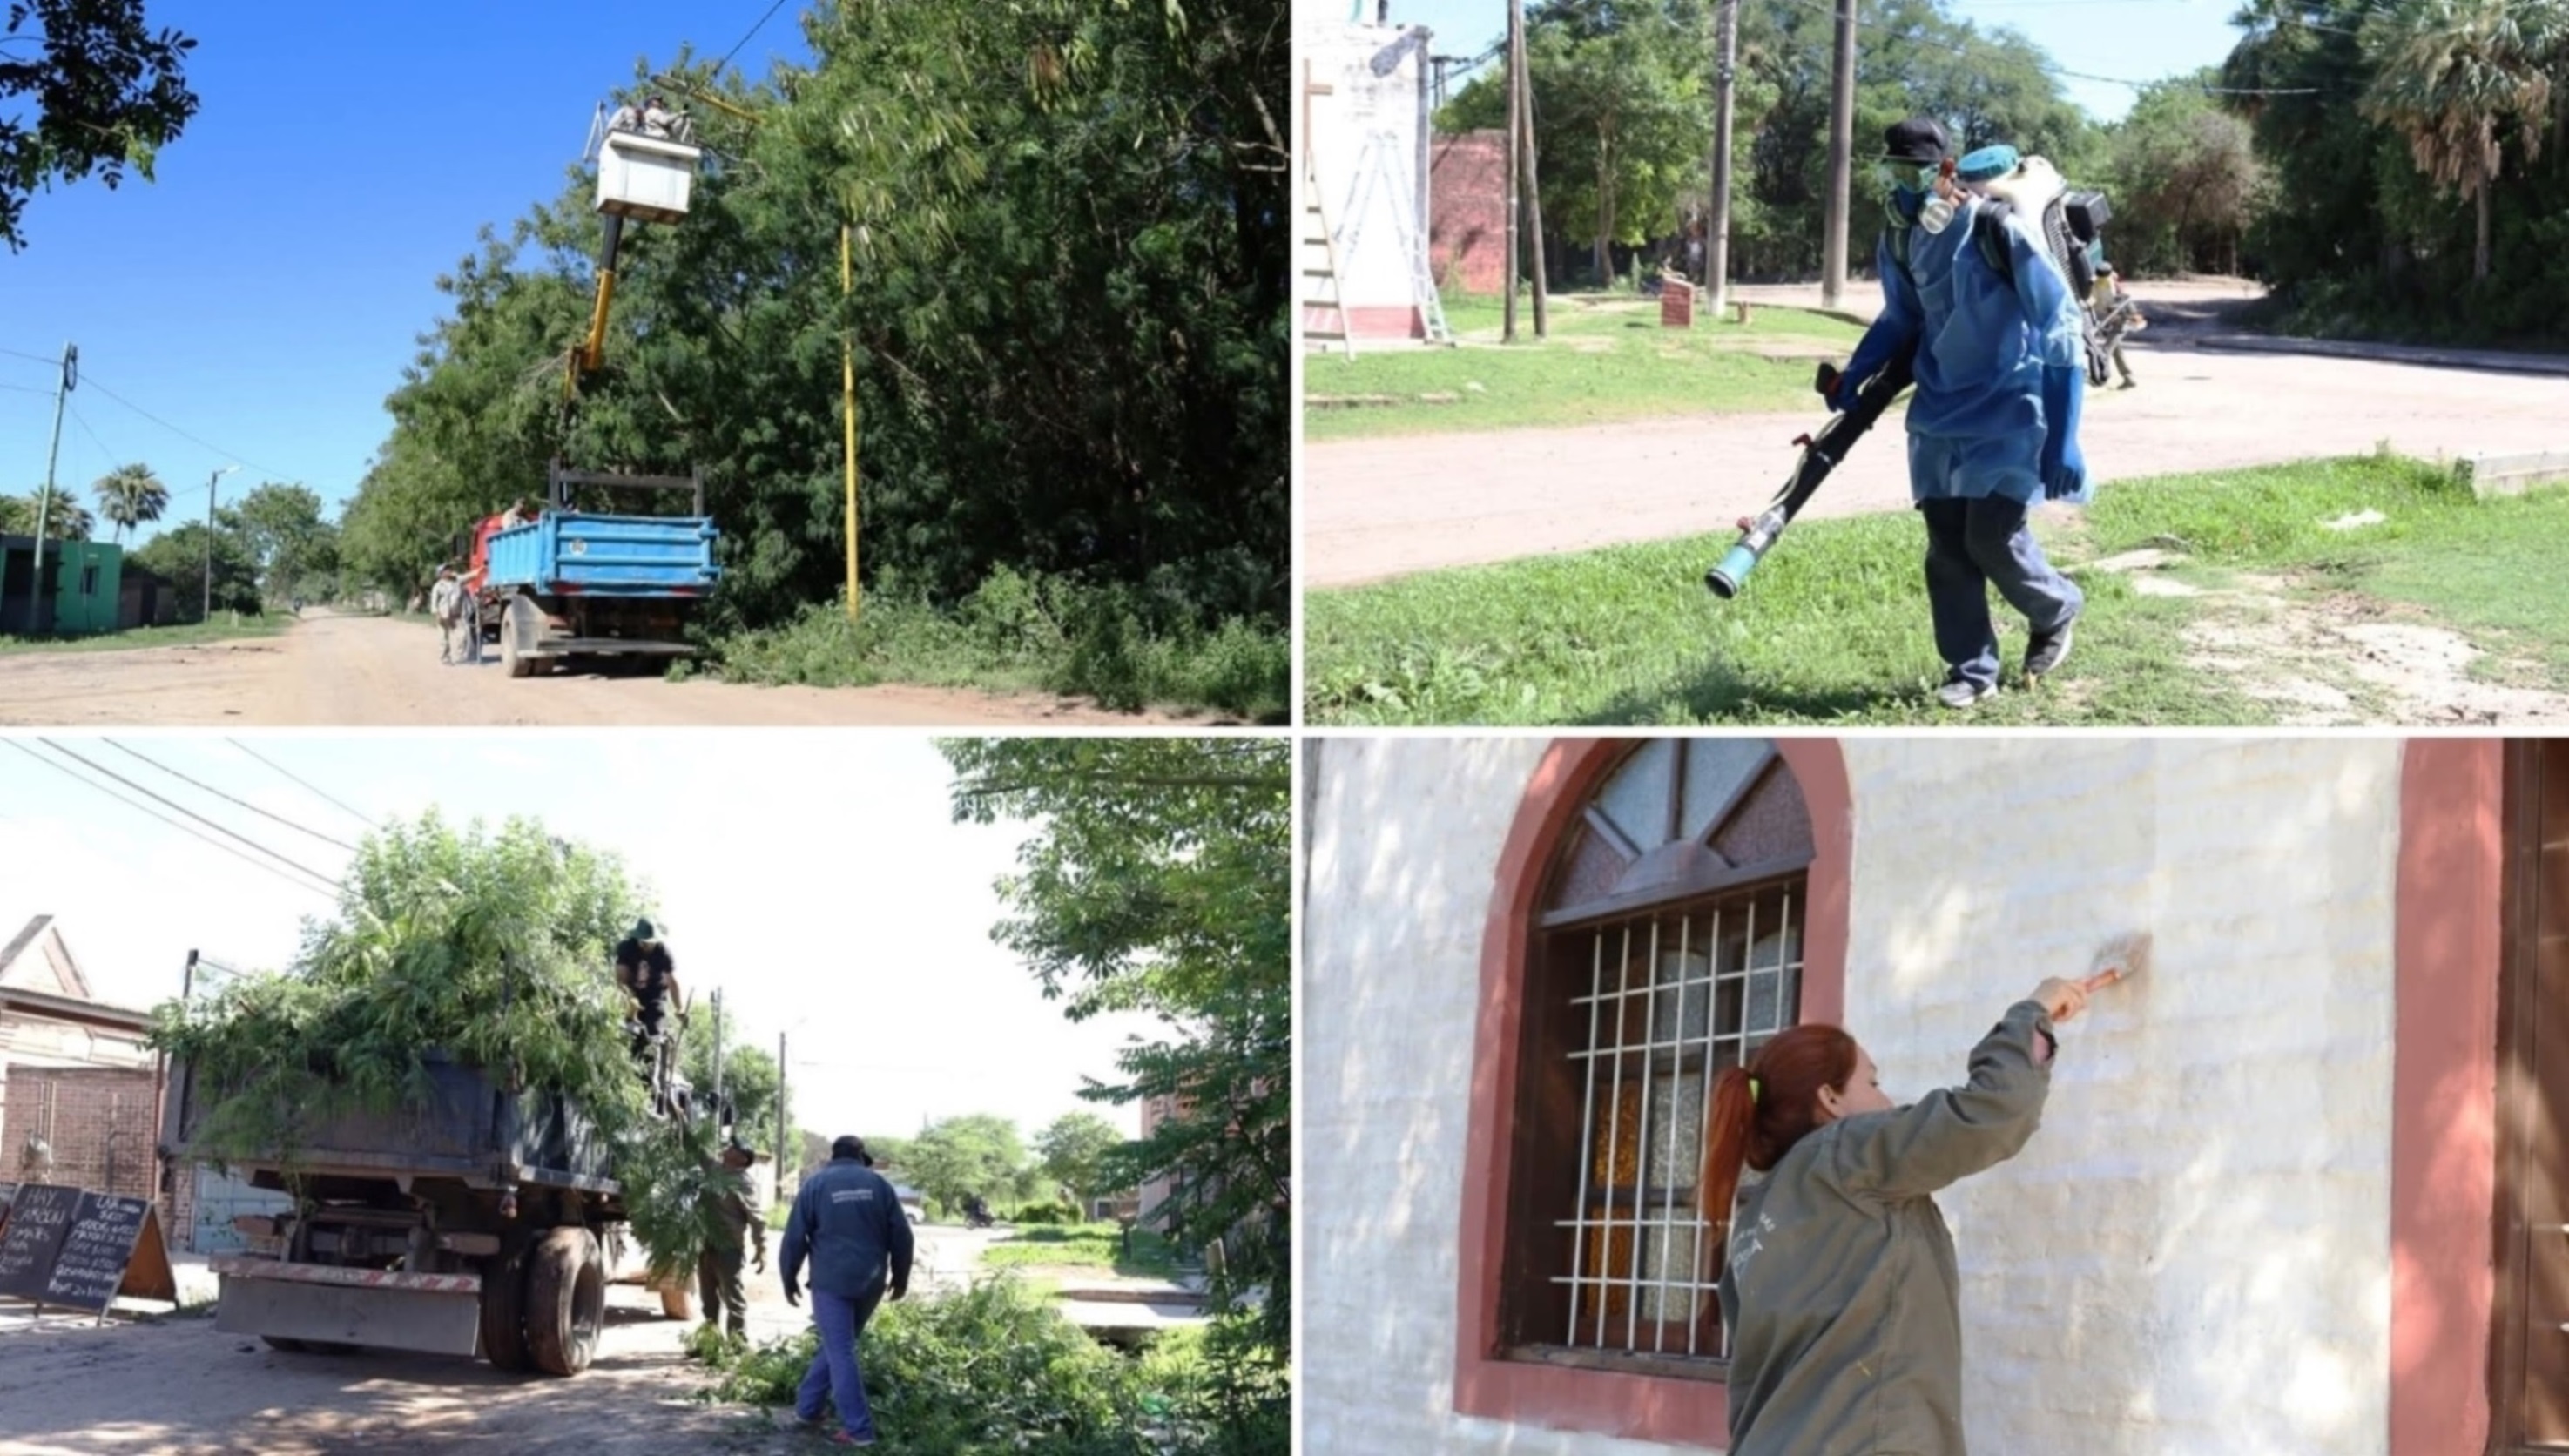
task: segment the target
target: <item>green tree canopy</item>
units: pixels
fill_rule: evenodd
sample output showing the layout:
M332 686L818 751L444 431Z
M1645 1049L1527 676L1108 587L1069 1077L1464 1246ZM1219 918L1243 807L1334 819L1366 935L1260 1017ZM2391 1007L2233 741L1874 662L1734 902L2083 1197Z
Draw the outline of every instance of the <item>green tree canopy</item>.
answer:
M959 1207L965 1198L976 1195L992 1203L1026 1194L1033 1168L1015 1125L1005 1118L979 1114L934 1121L902 1149L903 1182L919 1189L948 1211ZM874 1153L879 1163L888 1161L881 1152Z
M93 493L99 501L99 515L113 525L120 541L138 527L159 521L170 504L170 492L148 465L138 464L120 465L94 484Z
M1252 1285L1266 1289L1256 1325L1272 1350L1289 1355L1290 990L1290 766L1288 745L1277 739L961 739L941 745L956 774L952 794L958 820L1021 819L1035 825L1013 875L999 887L1010 915L993 930L1075 1020L1111 1009L1156 1014L1166 1027L1159 1040L1134 1042L1118 1058L1123 1080L1086 1089L1082 1096L1123 1105L1153 1097L1175 1108L1150 1136L1107 1157L1101 1177L1121 1188L1168 1180L1173 1191L1144 1217L1162 1221L1182 1248L1225 1245L1213 1297L1226 1308Z
M1063 1114L1036 1136L1035 1149L1044 1176L1054 1184L1067 1189L1083 1203L1112 1189L1105 1172L1106 1158L1127 1141L1113 1125L1097 1114L1083 1111Z
M197 110L199 100L184 81L184 66L196 41L172 30L149 30L143 0L11 0L0 36L0 236L14 252L24 247L23 212L29 196L41 189L97 175L112 190L130 168L149 182L159 151L175 141ZM32 100L32 118L19 109Z

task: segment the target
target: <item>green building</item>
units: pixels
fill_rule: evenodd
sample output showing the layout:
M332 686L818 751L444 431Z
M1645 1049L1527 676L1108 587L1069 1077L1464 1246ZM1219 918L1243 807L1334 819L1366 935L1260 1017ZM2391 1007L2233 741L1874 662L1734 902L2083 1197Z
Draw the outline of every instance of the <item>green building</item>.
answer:
M36 579L35 539L0 536L0 636L85 635L117 631L125 622L123 549L119 545L81 541L46 541L41 587Z

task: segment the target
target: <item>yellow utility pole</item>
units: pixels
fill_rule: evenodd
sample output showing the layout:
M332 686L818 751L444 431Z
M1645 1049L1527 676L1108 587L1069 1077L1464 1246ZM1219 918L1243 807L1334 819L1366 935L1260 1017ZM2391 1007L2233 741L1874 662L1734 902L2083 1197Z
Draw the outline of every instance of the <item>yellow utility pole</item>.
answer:
M846 584L849 618L854 622L860 615L859 422L853 353L853 335L843 336L843 399L847 544ZM763 117L676 79L664 76L655 78L659 82L754 126L763 124ZM841 229L843 300L853 300L852 224L843 221Z
M844 417L847 536L847 579L848 613L852 622L859 618L861 595L859 572L859 426L853 355L853 334L843 337L843 413ZM843 299L852 299L852 227L844 221L841 227Z

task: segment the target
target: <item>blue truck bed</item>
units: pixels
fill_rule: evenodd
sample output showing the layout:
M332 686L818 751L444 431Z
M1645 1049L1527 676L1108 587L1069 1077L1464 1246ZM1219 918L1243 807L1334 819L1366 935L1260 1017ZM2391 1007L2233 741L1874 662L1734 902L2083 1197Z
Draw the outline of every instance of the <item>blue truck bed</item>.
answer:
M500 531L489 539L487 585L503 589L527 588L546 595L577 594L636 597L686 597L706 594L719 578L713 557L714 528L708 517L661 518L550 511L534 523Z

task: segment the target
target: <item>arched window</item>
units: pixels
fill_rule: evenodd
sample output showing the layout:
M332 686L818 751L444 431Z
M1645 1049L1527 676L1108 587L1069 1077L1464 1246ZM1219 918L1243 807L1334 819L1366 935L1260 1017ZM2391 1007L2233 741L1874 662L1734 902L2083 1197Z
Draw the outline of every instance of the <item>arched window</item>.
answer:
M1807 876L1815 857L1811 818L1795 775L1771 742L1724 738L1651 741L1634 747L1606 773L1558 844L1529 926L1498 1342L1508 1357L1671 1375L1714 1376L1721 1353L1713 1225L1728 1213L1696 1204L1710 1077L1800 1018Z

